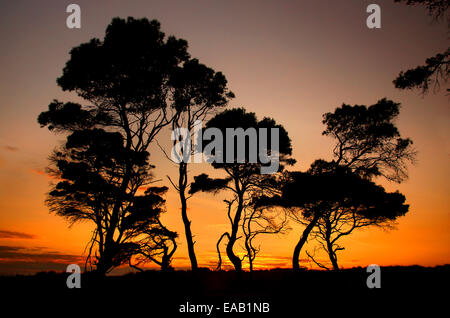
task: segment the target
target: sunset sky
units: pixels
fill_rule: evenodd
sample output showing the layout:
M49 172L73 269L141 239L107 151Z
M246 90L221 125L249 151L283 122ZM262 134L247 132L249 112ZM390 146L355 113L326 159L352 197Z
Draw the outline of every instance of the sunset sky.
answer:
M90 223L77 224L69 228L66 221L49 213L44 201L53 181L45 172L49 153L65 139L38 126L36 118L54 98L64 101L81 101L73 94L62 92L56 83L68 58L70 49L94 37L103 38L106 27L114 16L159 19L163 33L188 40L191 55L216 70L224 73L235 96L228 107L243 107L260 117L271 116L286 128L293 142L293 155L298 162L291 170L305 170L317 158L331 159L333 144L331 139L322 135L322 114L333 110L343 103L371 105L384 97L403 104L397 124L402 135L411 138L418 153L417 164L409 169L410 179L400 185L377 180L390 191L398 190L405 194L411 211L399 220L395 230L387 231L375 228L368 228L355 233L341 242L346 248L338 257L342 267L378 265L418 265L431 266L450 263L450 107L445 85L437 92L423 96L417 91L400 91L391 84L399 72L424 63L425 59L445 50L449 45L447 24L433 22L423 7L410 7L388 1L324 1L320 0L300 1L29 1L0 1L0 36L2 43L0 61L0 273L29 273L46 270L63 270L68 264L83 261L84 250L93 228ZM218 262L215 247L218 238L229 227L223 201L230 193L216 195L199 193L188 202L199 265L214 268ZM256 268L289 267L293 250L303 228L291 223L292 230L286 235L260 238L261 251L256 260ZM175 192L171 189L167 196L167 212L162 219L168 227L178 232L180 237L173 265L178 268L189 267L179 202ZM151 147L151 161L156 166L155 177L162 180L157 184L170 186L166 175L176 176L176 171L156 145ZM366 25L366 6L375 2L381 6L382 29L368 29ZM75 2L81 6L81 29L67 29L66 24L66 6ZM205 164L192 164L189 175L213 171ZM169 132L165 131L157 138L164 146L169 144ZM302 265L312 267L302 252Z

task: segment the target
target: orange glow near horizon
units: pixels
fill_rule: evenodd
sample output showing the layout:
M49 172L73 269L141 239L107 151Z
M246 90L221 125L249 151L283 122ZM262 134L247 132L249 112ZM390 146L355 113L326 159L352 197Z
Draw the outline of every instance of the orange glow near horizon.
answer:
M332 140L322 135L322 114L333 110L343 103L370 105L385 97L401 103L402 107L397 123L401 134L412 139L418 152L418 163L409 169L410 179L400 185L378 180L387 190L404 192L410 207L409 213L399 219L396 229L385 231L374 227L357 231L341 241L346 250L337 255L340 265L346 268L372 264L437 266L450 263L450 124L449 100L444 91L448 86L442 85L440 91L423 96L415 91L401 91L393 88L392 81L400 71L423 64L426 58L443 51L448 47L446 23L431 23L425 9L395 4L391 1L379 1L382 11L382 29L370 31L365 25L367 1L337 3L319 0L302 2L230 2L214 3L200 1L194 5L179 1L174 12L172 4L152 1L119 3L78 1L83 13L82 29L70 30L65 27L65 4L46 5L38 10L35 2L26 6L9 2L0 4L0 34L6 44L0 62L0 112L0 273L31 273L44 270L63 270L69 262L83 263L86 245L93 229L91 224L81 223L70 227L62 218L50 214L44 202L51 184L58 181L46 174L47 159L53 148L64 141L64 137L40 128L35 119L55 97L63 101L80 100L73 94L62 92L54 81L60 76L70 49L94 37L102 38L106 27L113 17L141 16L160 20L163 32L188 40L191 54L205 64L226 75L231 90L237 95L228 107L243 107L260 117L271 116L285 127L291 138L297 164L288 170L305 170L317 158L331 159ZM221 234L230 228L223 200L231 195L224 192L216 195L200 193L191 198L188 203L199 266L214 269L217 265L216 243ZM155 144L150 149L155 178L162 180L154 185L168 186L166 211L161 221L179 234L178 245L173 264L178 269L190 268L181 217L179 199L165 176L176 176L177 171ZM292 222L288 234L261 236L258 240L261 250L255 261L255 269L291 268L291 255L303 228ZM190 178L203 172L219 176L220 172L205 164L191 164L189 170ZM167 150L170 146L170 131L164 130L157 139ZM316 268L307 258L303 250L301 257L301 266ZM222 245L223 268L231 268ZM319 260L326 262L326 255L316 252ZM305 249L312 252L315 246L311 241ZM236 245L236 250L242 251L242 238Z

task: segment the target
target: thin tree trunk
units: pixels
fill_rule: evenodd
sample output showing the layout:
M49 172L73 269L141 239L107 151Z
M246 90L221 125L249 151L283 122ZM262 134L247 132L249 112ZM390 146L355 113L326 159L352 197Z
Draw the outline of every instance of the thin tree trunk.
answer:
M186 189L187 171L187 164L182 161L179 165L179 193L181 204L181 210L182 218L184 225L188 251L189 256L191 264L191 268L193 271L198 269L198 265L194 249L194 244L191 229L191 222L187 215L187 201L185 193Z
M165 272L169 270L170 266L170 260L168 252L168 248L166 247L164 247L163 256L162 255L161 266L161 271Z
M293 270L297 271L300 269L299 260L300 253L302 248L306 242L310 233L316 224L320 217L319 213L316 213L311 221L304 230L300 239L295 247L293 255L292 266L293 264Z
M328 252L330 260L332 264L333 268L333 270L338 271L340 270L339 266L338 266L336 253L335 253L331 250L328 251ZM327 243L327 248L333 248L332 247L331 245L328 247L328 241Z
M253 251L251 243L251 226L252 218L254 213L253 211L246 223L245 215L244 220L242 225L242 229L245 237L245 247L247 254L247 255L249 262L249 269L251 273L253 270Z
M235 270L239 272L242 271L242 262L240 258L234 254L233 247L237 239L237 235L242 212L243 210L243 193L239 190L238 197L238 205L237 210L235 216L233 220L232 231L226 249L227 255L230 260L235 268ZM236 189L239 189L239 186L237 185Z
M333 270L338 271L340 270L337 262L337 258L336 254L333 250L333 245L332 245L330 240L331 230L331 225L329 221L327 219L326 226L326 238L325 236L327 247L327 251L331 262L333 267Z
M246 237L245 243L245 247L247 252L247 256L249 261L249 269L251 273L253 270L253 261L252 252L248 237Z

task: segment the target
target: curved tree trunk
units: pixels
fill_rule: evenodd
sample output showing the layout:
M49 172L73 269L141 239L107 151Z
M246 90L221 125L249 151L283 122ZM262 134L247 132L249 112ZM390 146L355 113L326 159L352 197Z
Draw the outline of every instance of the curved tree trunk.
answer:
M334 272L335 271L339 271L340 269L337 262L337 257L335 252L333 252L331 244L330 244L329 248L328 245L329 245L327 241L327 248L330 249L331 247L331 250L328 250L329 257L333 267Z
M164 272L169 270L170 268L170 259L167 246L164 249L162 258L161 263L161 271L163 271Z
M333 249L333 244L332 244L330 239L331 237L331 225L329 221L327 219L326 226L326 231L325 236L327 247L327 251L331 262L333 267L333 270L338 271L340 270L337 261L337 257L335 252Z
M226 249L227 255L230 260L235 268L236 271L242 271L242 262L240 258L234 254L233 247L237 239L237 235L239 227L239 223L241 219L241 215L243 210L244 205L243 198L243 193L239 190L238 197L238 206L233 220L232 231Z
M235 268L236 271L242 271L242 263L240 258L234 254L233 248L234 244L236 241L236 236L231 236L230 239L229 243L227 245L226 249L227 255L230 260Z
M301 237L294 250L292 263L293 267L293 271L294 270L298 271L300 269L299 260L300 253L302 248L306 242L310 233L316 224L320 217L320 216L317 212L314 217L304 230Z

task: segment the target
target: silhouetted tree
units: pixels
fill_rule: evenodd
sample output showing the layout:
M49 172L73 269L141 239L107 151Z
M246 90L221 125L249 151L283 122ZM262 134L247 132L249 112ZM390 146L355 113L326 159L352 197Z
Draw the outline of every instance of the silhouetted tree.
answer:
M157 21L137 20L130 17L126 20L115 18L107 28L104 40L93 39L70 50L70 58L57 82L64 91L72 91L88 102L88 106L72 103L63 103L55 101L49 105L49 110L40 114L38 120L41 125L55 131L69 134L66 144L55 155L56 169L63 179L48 196L52 210L72 221L91 220L96 226L92 241L97 249L96 270L103 273L128 260L136 250L136 242L121 242L130 229L125 229L122 222L135 213L131 211L136 203L138 189L149 183L148 147L160 130L171 122L171 112L173 108L173 88L171 81L174 74L188 58L186 41L171 36L166 39Z
M345 167L334 167L334 164L319 160L314 163L314 177L325 175L331 181L325 185L314 194L312 199L316 199L316 203L311 200L306 207L318 209L314 216L321 215L317 220L316 226L312 228L311 236L318 241L322 249L327 252L331 263L334 270L339 270L337 259L337 252L345 248L338 244L338 240L352 233L355 229L370 226L388 227L400 216L404 215L408 210L408 205L404 204L406 198L398 192L388 193L380 186L375 185L372 181L365 179ZM306 251L307 255L318 265L324 268L328 268L317 261Z
M124 240L131 241L136 245L136 249L133 255L138 262L133 265L131 256L128 261L130 266L136 268L140 264L151 261L161 266L161 271L169 270L173 255L177 248L176 238L178 237L177 233L169 230L160 222L160 214L165 211L164 206L165 201L162 199L161 195L166 193L168 187L147 187L143 196L135 196L134 203L129 209L130 213L123 219L121 228L123 228L125 233L123 236Z
M334 158L331 166L345 168L365 179L370 179L378 176L382 176L393 181L400 182L407 177L407 162L414 162L415 154L411 140L407 138L402 138L394 122L399 113L399 104L383 99L371 106L358 105L352 106L344 104L332 113L325 113L323 122L326 126L323 134L335 138L336 144L333 150ZM327 206L319 209L312 200L313 206L304 210L305 198L301 198L302 191L309 191L313 188L306 189L302 183L314 182L308 175L315 175L319 171L323 170L318 163L312 165L306 176L299 175L288 183L287 190L291 195L282 205L290 204L293 209L297 209L299 213L291 213L298 222L305 215L307 222L302 221L306 226L294 250L293 259L293 269L299 269L299 257L301 249L306 242L311 231L317 223L323 212L329 210ZM311 203L307 198L306 202Z
M441 82L445 83L449 80L450 51L449 47L445 52L439 53L432 57L426 59L425 64L409 70L400 72L398 76L393 82L396 88L403 89L411 89L418 88L422 90L422 94L427 93L431 85L435 91L439 89ZM450 2L447 0L393 0L396 2L401 2L407 5L422 5L426 7L429 13L436 21L442 18L446 18L448 26L450 26L450 15L448 10L450 6ZM446 90L449 92L450 88Z
M329 163L323 160L316 160L306 172L301 172L297 171L284 173L284 183L280 189L280 194L260 196L255 204L259 207L284 207L291 220L305 226L302 234L294 250L292 264L294 270L299 270L299 256L302 248L307 241L311 232L325 211L329 211L330 207L342 197L340 190L341 181L339 177L342 173L343 167L336 166L335 163Z
M165 229L159 219L164 209L165 200L161 196L167 191L167 187L148 187L143 196L137 194L138 189L144 187L152 181L149 171L151 167L148 163L148 153L126 149L122 135L117 132L107 132L102 129L95 128L75 131L67 137L65 145L55 151L51 158L53 164L50 168L51 172L61 180L50 190L47 202L51 212L64 217L72 224L81 221L92 221L95 226L89 246L89 250L86 262L96 266L96 270L103 274L118 266L129 262L132 256L140 253L144 248L148 250L149 242L153 241L159 232ZM113 226L112 213L119 196L121 205L115 225ZM132 171L129 175L129 181L126 191L121 191L122 181L128 172L126 167L132 167ZM159 248L153 245L154 250Z
M323 166L328 166L324 160L318 160L313 163L308 171L304 172L289 172L287 179L281 190L281 197L276 196L262 200L259 204L265 206L276 205L284 207L291 220L304 226L305 227L299 240L294 249L292 263L294 270L300 270L299 259L301 250L307 241L312 230L316 225L322 215L340 196L339 189L340 184L336 173L326 170Z
M394 0L395 2L400 3L404 3L407 5L411 5L413 6L418 5L425 6L427 9L430 15L436 19L438 19L445 16L446 13L450 6L450 4L448 0Z
M324 114L323 123L327 126L322 135L333 137L336 142L333 152L336 164L346 167L365 178L371 178L381 176L391 181L400 182L407 178L407 164L413 162L416 154L412 146L412 140L408 138L402 138L394 122L399 113L400 104L383 98L375 104L368 107L363 105L356 105L352 106L344 104L333 112Z
M409 70L400 72L398 76L393 82L396 88L403 89L412 89L417 88L421 89L423 94L427 93L430 86L433 86L435 92L440 89L441 82L447 83L450 75L450 47L445 52L439 53L432 57L426 59L425 64ZM450 89L446 90L450 92Z
M178 237L177 233L169 230L164 226L158 218L156 218L154 226L148 226L142 229L142 236L138 241L139 247L139 251L136 255L135 259L136 263L131 265L131 258L129 263L131 267L143 271L138 266L143 263L148 263L149 260L159 265L160 265L162 271L166 271L172 269L171 264L172 258L177 248L176 238Z
M272 136L269 128L278 128L279 136L278 141L279 147L278 151L280 167L277 171L281 171L284 164L290 164L294 162L290 157L292 151L290 139L285 129L272 119L268 118L258 121L254 113L248 113L242 108L223 111L208 121L205 128L214 128L221 132L223 137L223 144L232 143L236 136L227 136L227 130L239 128L246 132L250 128L267 128L268 130L265 136L257 129L256 140L251 140L251 134L247 135L243 153L238 153L238 145L234 142L233 154L225 146L220 153L216 150L213 154L215 160L211 163L214 168L224 170L228 177L222 179L212 179L204 174L194 178L194 182L191 186L190 193L198 191L217 191L221 189L229 189L233 194L233 199L227 201L227 212L232 231L223 233L218 242L219 266L221 262L219 247L221 241L225 236L228 240L226 247L227 255L236 270L241 272L242 266L242 261L233 250L234 245L238 239L239 226L243 216L243 211L249 201L251 195L255 189L269 191L274 188L274 174L261 174L261 166L266 163L260 157L252 159L252 150L259 154L263 153L267 157L272 156L270 142ZM203 138L204 149L210 143L218 142ZM266 139L265 148L259 140ZM224 161L217 160L220 156Z
M194 128L199 122L204 120L219 107L226 106L228 99L234 97L233 93L228 91L226 77L220 72L216 72L212 69L200 63L195 58L184 63L183 67L178 69L175 73L171 82L174 87L174 105L176 112L172 122L172 129L174 132L181 128L185 129L190 138L186 138L186 136L174 136L179 138L174 138L174 145L180 142L179 157L177 161L178 169L178 179L176 182L169 179L179 195L181 206L181 214L185 230L188 252L192 270L196 270L198 266L194 248L193 236L191 230L191 222L188 217L187 212L187 200L191 197L186 195L190 185L188 182L188 164L190 157L194 152L193 141L195 137Z
M256 206L255 204L250 204L245 207L243 211L242 231L245 239L244 244L246 252L246 256L249 262L249 269L252 273L255 259L260 250L260 246L256 247L254 243L255 238L263 234L280 234L284 233L288 230L287 225L288 222L287 215L278 211Z

